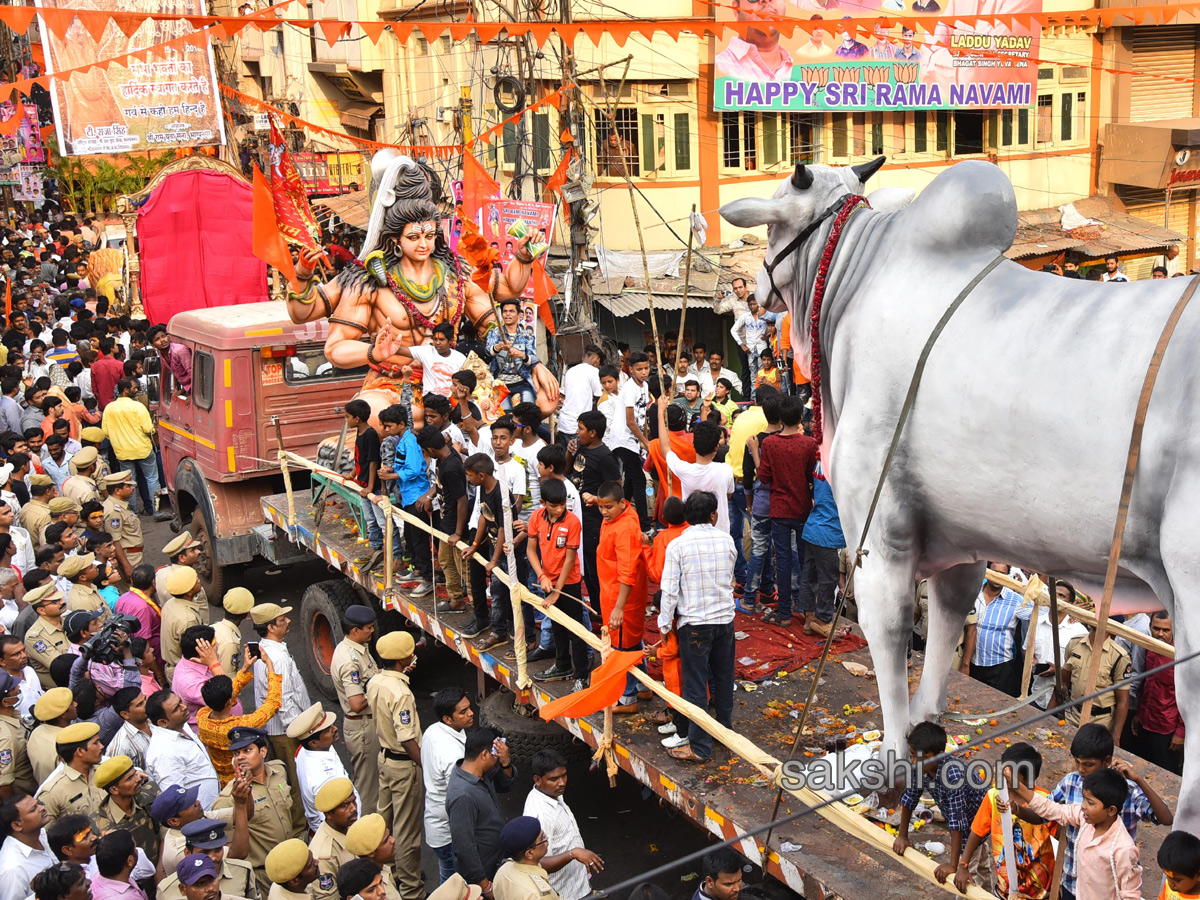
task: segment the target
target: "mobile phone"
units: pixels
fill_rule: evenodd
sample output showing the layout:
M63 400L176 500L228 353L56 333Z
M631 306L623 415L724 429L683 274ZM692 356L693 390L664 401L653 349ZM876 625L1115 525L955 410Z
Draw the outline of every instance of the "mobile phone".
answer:
M248 642L246 645L247 654L249 658L256 659L261 659L262 656L259 642Z

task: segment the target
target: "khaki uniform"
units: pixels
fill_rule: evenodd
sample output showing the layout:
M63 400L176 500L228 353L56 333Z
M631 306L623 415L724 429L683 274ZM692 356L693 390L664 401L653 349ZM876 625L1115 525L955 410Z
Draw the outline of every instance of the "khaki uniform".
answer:
M1095 689L1101 690L1130 676L1132 669L1130 657L1112 638L1106 638L1101 649L1101 659ZM1070 690L1072 698L1085 696L1087 676L1091 663L1092 648L1087 635L1074 638L1067 646L1064 665L1070 668ZM1091 720L1111 729L1116 703L1116 692L1110 692L1095 698L1091 712ZM1078 728L1080 721L1080 708L1072 708L1065 713L1064 717L1070 726Z
M335 649L331 662L330 672L344 716L343 727L346 745L352 759L354 780L361 802L360 817L375 812L378 806L379 760L379 742L374 718L369 706L361 713L354 713L349 706L349 698L364 695L367 684L379 670L368 648L345 637Z
M494 900L559 900L557 893L549 883L548 874L541 866L520 863L510 860L503 864L497 872L492 883Z
M70 766L64 765L43 782L36 795L42 801L50 815L52 821L64 815L77 814L90 815L103 804L107 796L106 792L97 787L94 782L94 769L86 777Z
M59 726L48 724L39 724L31 733L27 741L27 753L32 768L35 781L39 785L46 781L60 761L57 754L56 741L58 733L63 729Z
M232 679L236 674L243 660L242 649L242 635L238 626L226 619L222 619L212 624L215 634L218 658L226 675Z
M127 502L110 496L103 503L106 530L124 550L129 564L134 567L141 564L144 541L140 521Z
M266 895L269 891L271 883L265 872L265 862L268 854L275 846L294 836L292 821L292 795L285 764L277 759L266 762L266 783L253 782L254 817L249 824L249 849L248 860L253 867L260 894ZM232 809L234 802L232 797L233 781L226 785L213 805L213 810Z
M29 794L34 793L39 782L35 781L32 767L29 760L24 728L19 719L10 715L0 715L0 786L9 786Z
M110 611L99 591L93 583L86 584L74 583L67 597L67 606L68 610L102 611L102 615L99 620L103 624L109 617Z
M186 840L182 833L179 829L163 827L161 833L162 855L161 861L165 872L174 872L178 864L186 855ZM223 809L217 809L221 799L219 796L213 808L205 811L205 816L227 822L227 833L231 832L233 813L232 804Z
M374 716L381 750L379 756L380 787L379 812L389 824L396 840L395 866L403 900L419 900L424 894L420 855L424 798L423 782L419 766L407 754L402 743L409 740L421 741L421 729L414 698L406 676L392 669L381 671L372 678L367 686L366 694L371 711Z
M337 875L342 865L356 857L345 848L346 835L338 832L329 826L328 822L324 822L317 830L309 843L309 848L318 864L319 873L317 881L309 887L316 900L336 900L339 896L337 885Z
M61 493L66 497L74 500L82 506L89 501L102 501L96 481L91 477L77 474L69 477L64 481Z
M173 597L166 589L166 581L172 572L180 566L173 564L168 564L157 569L155 576L155 592L160 607L164 606ZM203 588L194 598L201 610L202 622L199 624L208 625L214 624L210 621L210 608L207 596ZM227 668L226 673L232 675Z
M188 627L204 624L204 618L197 602L198 595L189 601L173 597L161 609L161 649L166 668L166 678L170 681L176 666L182 657L180 641L182 634ZM231 678L237 673L227 673Z
M259 900L259 893L253 867L244 860L225 857L222 862L220 877L220 891L223 897L240 897L249 900ZM160 900L183 900L184 896L177 874L173 869L158 885L156 897Z
M19 523L32 536L37 536L41 534L43 528L51 522L52 518L48 503L44 501L32 499L22 507L18 516Z
M31 625L25 637L25 644L30 665L37 674L43 690L49 690L57 686L50 675L49 668L52 661L63 653L68 651L71 645L64 630L48 621L45 617L38 616L36 621Z
M110 830L121 829L131 833L137 846L143 849L147 856L153 863L157 864L161 850L160 827L153 821L147 808L137 802L138 798L134 798L132 813L127 815L110 796L92 817L97 827L102 834Z
M307 891L300 893L293 892L281 885L272 883L267 900L313 900L313 895Z

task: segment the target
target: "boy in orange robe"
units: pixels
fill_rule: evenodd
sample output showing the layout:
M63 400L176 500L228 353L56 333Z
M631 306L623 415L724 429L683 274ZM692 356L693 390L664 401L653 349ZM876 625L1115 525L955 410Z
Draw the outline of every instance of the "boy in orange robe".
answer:
M596 569L600 584L600 605L603 621L607 624L612 647L621 650L641 650L648 593L646 561L643 553L642 536L637 512L624 498L624 490L621 482L609 481L601 485L595 498L603 519L596 555ZM636 679L629 674L624 692L613 712L624 713L637 713L638 692ZM639 664L644 670L644 662Z
M643 548L646 558L648 580L656 586L661 580L667 546L689 527L684 516L684 503L677 494L667 498L662 505L660 518L668 527L657 533L652 544ZM682 671L676 631L674 629L664 635L658 651L658 657L663 667L663 684L675 694L682 695ZM668 734L676 733L670 710L657 710L647 718L659 727L660 733ZM668 407L669 412L679 407Z
M660 442L651 441L643 468L654 475L656 486L654 515L656 520L666 523L663 513L663 505L668 493L666 486L669 475L670 494L677 497L682 497L681 482L677 476L669 472ZM669 405L666 412L670 450L685 462L695 462L695 451L691 435L687 430L687 415L681 406Z

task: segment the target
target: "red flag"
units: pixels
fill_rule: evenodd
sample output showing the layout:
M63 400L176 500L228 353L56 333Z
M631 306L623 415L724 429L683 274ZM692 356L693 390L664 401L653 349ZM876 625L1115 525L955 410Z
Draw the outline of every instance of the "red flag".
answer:
M485 201L499 196L500 186L488 173L468 149L463 156L463 202L464 218L473 221Z
M643 658L644 650L632 651L614 651L590 676L590 687L542 705L538 711L544 721L549 721L556 717L579 718L595 713L617 702L624 690L627 672Z
M298 290L296 275L291 256L278 223L271 188L255 162L253 178L253 202L252 253L267 264L276 268L288 281L294 291Z
M549 301L558 291L549 277L545 269L544 259L534 262L531 278L533 285L534 300L537 306L538 314L548 331L552 334L556 333L552 309Z
M304 248L320 251L319 241L320 230L308 200L304 184L292 159L274 118L270 121L270 157L271 161L270 186L278 232L288 241Z

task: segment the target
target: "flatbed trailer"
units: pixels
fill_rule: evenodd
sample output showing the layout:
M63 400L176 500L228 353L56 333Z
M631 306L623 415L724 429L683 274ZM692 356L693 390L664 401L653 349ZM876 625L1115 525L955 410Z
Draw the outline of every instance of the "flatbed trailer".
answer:
M294 492L295 526L289 527L287 494L266 495L260 501L271 532L263 540L291 543L328 563L344 597L360 595L344 579L451 650L535 707L569 693L570 682L536 684L526 692L518 688L516 666L495 652L482 652L457 629L466 617L435 614L436 593L416 601L398 589L385 597L382 567L370 573L359 567L370 552L352 524L354 517L339 498L326 499L321 526L314 522L309 491ZM698 766L677 761L668 756L654 727L641 715L618 717L613 745L619 767L707 832L725 840L770 821L777 792L759 771L716 744L711 762ZM929 897L943 894L938 887L914 875L893 856L848 835L817 812L774 830L769 851L761 843L766 835L740 841L738 848L747 858L806 900ZM874 678L852 674L843 661L871 668L870 652L864 650L831 656L820 685L802 745L820 746L851 731L857 736L882 727ZM784 759L791 751L796 712L804 705L815 663L775 676L748 692L743 685L735 692L733 728L762 748ZM1031 707L993 716L991 712L1012 706L1013 699L955 671L950 679L951 712L970 712L985 717L984 733L1028 718ZM1009 737L1034 743L1045 758L1039 784L1050 789L1075 766L1069 754L1070 730L1053 721L1044 721ZM302 616L309 662L327 677L329 656L342 635L337 616L306 606ZM1168 828L1144 826L1138 835L1146 896L1157 896L1162 878L1154 857ZM1174 809L1181 779L1124 753ZM603 712L583 719L554 720L578 739L595 749L603 732ZM914 842L950 842L945 824L935 821L914 832ZM949 722L947 732L977 738L974 726ZM997 761L1005 744L981 748L979 758ZM909 682L915 686L920 675L922 656L915 652ZM787 793L779 810L780 817L801 807Z

